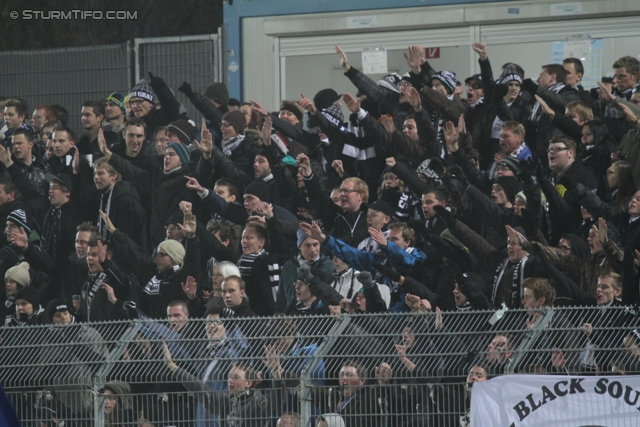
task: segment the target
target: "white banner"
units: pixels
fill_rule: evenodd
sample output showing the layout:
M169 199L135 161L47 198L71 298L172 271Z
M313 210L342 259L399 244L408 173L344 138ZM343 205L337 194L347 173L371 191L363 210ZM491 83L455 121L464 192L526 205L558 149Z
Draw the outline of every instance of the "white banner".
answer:
M640 426L640 376L597 376L577 377L554 375L527 375L521 374L500 376L488 381L474 384L471 395L471 427L601 427L631 427Z

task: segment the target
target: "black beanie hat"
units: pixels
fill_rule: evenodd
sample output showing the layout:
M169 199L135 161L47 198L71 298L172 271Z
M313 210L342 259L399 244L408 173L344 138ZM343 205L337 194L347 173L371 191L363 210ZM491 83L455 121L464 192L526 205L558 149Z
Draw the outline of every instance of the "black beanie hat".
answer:
M317 110L323 110L329 107L338 100L342 97L334 90L330 88L320 90L314 97L313 100L314 105Z
M269 203L270 201L270 192L267 184L264 180L260 179L256 179L248 185L245 189L244 194L250 194L260 199L261 201Z
M47 314L50 322L52 322L55 313L62 311L67 311L71 312L72 311L68 305L63 300L59 299L54 299L47 304Z
M501 186L505 192L506 195L509 202L514 203L516 195L522 190L522 185L516 177L510 176L500 176L502 177L496 178L495 183Z
M34 311L39 305L39 293L37 289L31 286L25 286L16 293L15 298L16 301L20 299L28 301L34 307Z
M197 132L196 126L190 122L192 121L182 120L178 120L173 122L168 125L166 131L170 132L176 135L183 144L188 145L194 140Z
M208 98L212 99L222 105L227 105L229 100L228 89L224 83L217 82L210 85L206 88L203 95Z
M244 114L238 110L226 113L222 118L222 121L227 121L235 130L237 135L243 134L246 126L246 120Z
M387 216L392 217L394 213L393 208L386 201L379 199L374 202L368 205L368 208L378 212L381 212Z
M283 100L280 108L280 111L285 110L290 112L294 114L299 121L303 121L303 116L304 110L297 103L297 102L288 101L284 101Z

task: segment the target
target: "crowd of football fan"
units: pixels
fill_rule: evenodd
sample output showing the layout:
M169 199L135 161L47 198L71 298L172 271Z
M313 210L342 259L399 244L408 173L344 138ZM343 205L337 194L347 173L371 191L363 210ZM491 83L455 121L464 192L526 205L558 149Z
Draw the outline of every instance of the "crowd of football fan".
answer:
M336 52L345 75L354 85L353 95L323 88L314 97L282 102L279 112L268 112L259 102L230 99L224 83L213 83L200 94L185 81L178 89L204 117L198 130L163 79L150 73L126 94L114 92L102 100L82 103L82 134L67 127L68 113L62 105L37 105L29 121L26 102L18 98L1 100L4 125L0 150L0 221L7 228L0 238L0 271L6 282L3 314L6 326L51 324L58 328L74 323L148 318L166 320L167 330L179 337L198 338L207 346L192 353L205 354L213 361L188 369L173 361L171 346L164 347L165 368L185 390L196 392L197 402L184 420L224 420L230 425L253 425L249 418L271 419L280 426L299 426L298 407L260 390L265 384L295 386L304 366L297 357L314 354L319 342L297 342L290 316L400 312L424 313L410 326L397 324L403 344L388 344L397 360L393 366L380 359L370 374L358 359L344 360L316 379L330 381L330 370L341 393L316 405L325 426L383 425L377 415L382 399L411 419L406 425L465 425L466 419L436 421L417 416L435 404L434 413L446 413L423 388L411 395L364 387L368 376L382 386L394 381L398 369L425 385L449 368L427 355L434 344L421 341L409 358L418 331L462 331L468 323L446 324L441 315L461 310L489 318L495 309L527 309L521 328L533 329L547 306L582 306L571 316L555 316L550 324L581 332L553 334L527 372L637 373L640 366L640 336L634 316L607 316L607 307L636 304L639 299L640 233L640 62L629 55L614 61L612 78L603 77L597 88L586 90L580 85L584 65L576 58L542 66L538 79L527 78L518 63L506 63L494 74L486 44L473 43L481 72L464 80L466 91L454 72L433 70L420 47L410 46L405 56L408 73L388 75L376 82L349 65L347 55L336 45ZM469 384L503 372L516 345L509 335L460 340L465 351L486 351L486 356L449 361L469 373ZM148 410L146 418L126 397L134 386L115 378L104 389L108 425L141 420L156 427L180 421L163 419L163 410ZM260 316L276 341L265 346L251 343L251 323L235 319ZM206 326L186 327L188 318L207 318ZM362 329L375 335L377 322L370 321ZM587 351L615 348L626 351ZM616 327L616 333L597 332Z

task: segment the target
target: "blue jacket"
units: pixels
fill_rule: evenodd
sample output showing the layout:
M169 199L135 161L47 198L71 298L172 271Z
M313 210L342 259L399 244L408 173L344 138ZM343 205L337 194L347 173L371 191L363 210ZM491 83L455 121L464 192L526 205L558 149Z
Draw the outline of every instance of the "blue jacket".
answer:
M361 271L368 271L372 273L378 282L386 284L390 287L391 293L391 302L389 310L393 312L400 312L409 311L409 307L404 302L404 297L405 293L399 285L388 278L383 276L375 269L374 264L383 264L387 262L403 275L412 275L414 268L418 268L426 259L426 255L417 248L402 249L392 241L388 240L387 247L374 254L369 252L361 251L331 236L327 236L324 246L331 253L346 263L351 267Z

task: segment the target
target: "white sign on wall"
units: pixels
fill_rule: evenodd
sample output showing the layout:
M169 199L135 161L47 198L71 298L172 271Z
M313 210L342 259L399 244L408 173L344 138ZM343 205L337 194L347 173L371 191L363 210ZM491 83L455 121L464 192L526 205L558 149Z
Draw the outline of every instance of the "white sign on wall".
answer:
M387 52L385 47L374 47L372 48L364 48L362 52L362 65L364 74L388 74L387 59Z
M597 87L597 82L601 81L603 75L602 56L602 52L603 44L602 39L583 39L579 40L560 41L552 43L552 63L562 63L563 59L571 57L577 58L582 61L584 69L584 73L581 84L586 89Z

